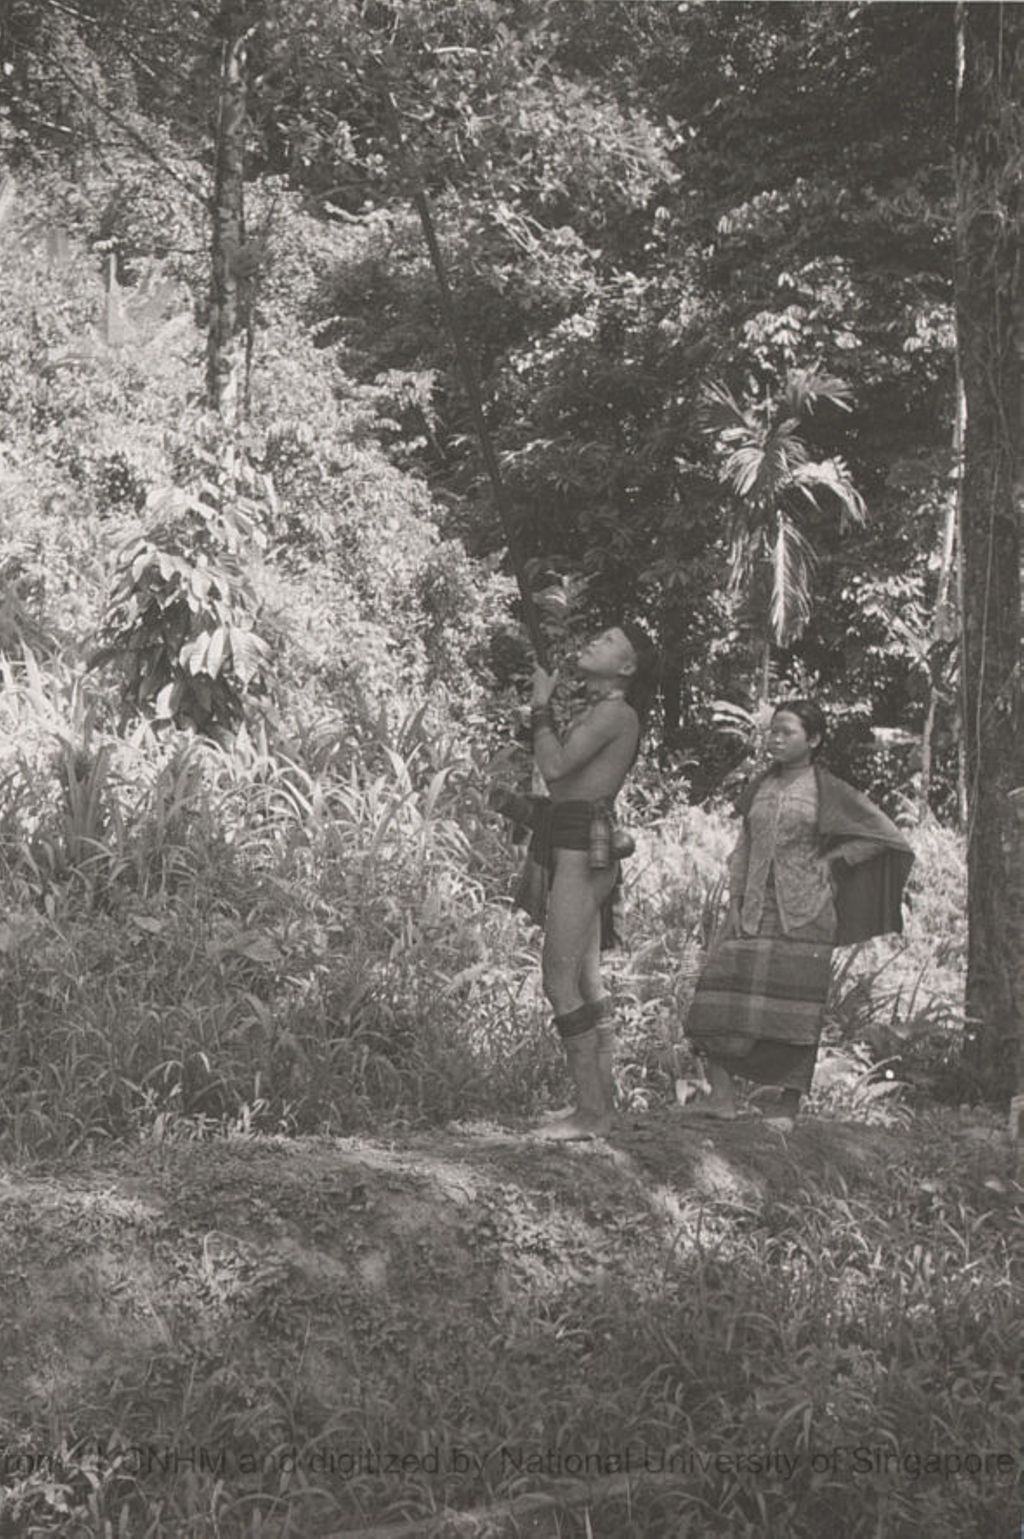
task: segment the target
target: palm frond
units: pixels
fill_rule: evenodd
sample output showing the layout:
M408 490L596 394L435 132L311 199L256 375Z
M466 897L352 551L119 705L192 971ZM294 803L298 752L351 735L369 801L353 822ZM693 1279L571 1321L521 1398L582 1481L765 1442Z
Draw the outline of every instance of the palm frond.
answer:
M847 383L816 368L789 371L783 398L791 414L798 418L812 414L819 401L826 401L842 410L851 410L852 391Z
M794 437L782 437L773 432L759 442L740 444L728 457L721 468L721 479L742 499L752 505L772 508L793 482L795 473L806 460L806 450L800 440Z
M725 385L719 382L710 382L702 389L698 411L698 418L702 431L721 435L727 440L738 435L755 435L758 431L758 426L754 418L743 409Z
M770 631L779 645L786 645L803 631L811 614L811 586L816 557L810 538L800 524L800 504L809 502L819 512L825 495L838 502L841 527L863 521L867 511L843 461L837 457L814 463L799 429L802 417L808 416L819 399L845 408L851 393L843 381L816 369L790 371L783 399L762 406L742 406L722 382L709 383L702 392L701 420L704 430L717 435L718 447L724 451L718 475L737 499L730 530L728 590L731 600L750 590L758 572L771 579L771 593L762 595L759 606L761 617L768 599Z
M750 586L757 558L764 548L766 531L762 522L738 517L731 522L728 564L728 592L730 599L734 600Z
M773 499L785 490L808 460L808 452L803 440L791 431L787 431L789 424L782 424L770 434L765 450L764 484L763 491L766 497Z
M866 504L854 485L844 461L839 456L828 460L817 462L807 462L795 468L792 477L792 485L816 507L820 507L817 496L821 492L827 492L839 502L841 528L845 529L848 522L862 524L867 516Z
M772 552L773 573L770 614L773 637L778 645L785 645L799 636L810 618L811 606L811 579L816 563L816 555L811 543L790 517L780 511L777 517Z
M731 452L721 467L720 479L726 484L742 499L747 499L765 478L764 473L765 452L763 445L746 441Z

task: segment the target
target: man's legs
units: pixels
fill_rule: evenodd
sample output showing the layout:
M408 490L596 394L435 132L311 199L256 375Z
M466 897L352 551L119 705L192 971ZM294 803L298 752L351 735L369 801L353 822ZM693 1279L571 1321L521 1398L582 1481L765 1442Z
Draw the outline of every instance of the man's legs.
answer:
M545 994L557 1016L568 1013L588 1001L581 984L593 985L593 970L589 969L584 979L584 961L600 945L600 908L614 886L615 869L593 873L589 866L589 853L584 850L558 849L549 895L542 956L542 979Z
M584 988L592 994L595 987L593 961L586 967L585 962L600 946L600 908L614 886L616 869L598 873L591 872L588 851L558 850L549 897L542 962L543 985L563 1041L576 1093L574 1114L549 1124L542 1130L545 1137L561 1139L588 1137L608 1130L611 1108L606 1106L598 1062L597 1001L585 997Z
M577 986L584 1005L592 1007L592 1023L596 1032L596 1056L599 1076L606 1113L612 1114L614 1106L614 1060L616 1033L611 1017L611 1000L604 990L600 966L600 917L592 928L578 971ZM574 1115L575 1107L570 1105L550 1114L546 1120L555 1121Z
M612 1016L611 1000L604 989L600 967L600 922L599 919L582 960L579 977L580 992L584 1000L594 1006L598 1071L606 1115L612 1116L614 1111L614 1062L616 1042L616 1031Z

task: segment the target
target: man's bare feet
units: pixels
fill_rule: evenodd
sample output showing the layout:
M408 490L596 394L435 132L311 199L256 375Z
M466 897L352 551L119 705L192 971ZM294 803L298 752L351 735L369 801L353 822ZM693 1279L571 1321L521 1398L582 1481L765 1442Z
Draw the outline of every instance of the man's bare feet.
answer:
M570 1120L578 1115L576 1106L569 1105L543 1114L540 1120L542 1126L548 1126L561 1123ZM617 1123L617 1114L613 1111L606 1117L607 1125L606 1131L611 1129Z
M545 1112L541 1118L542 1124L546 1124L561 1121L573 1116L577 1113L574 1105L568 1105L557 1109Z
M535 1136L546 1141L564 1141L587 1140L602 1137L612 1129L612 1118L608 1116L596 1116L574 1111L571 1115L545 1123L535 1130Z
M737 1114L735 1104L710 1096L703 1096L686 1103L679 1110L678 1115L684 1120L706 1120L729 1121L736 1120Z

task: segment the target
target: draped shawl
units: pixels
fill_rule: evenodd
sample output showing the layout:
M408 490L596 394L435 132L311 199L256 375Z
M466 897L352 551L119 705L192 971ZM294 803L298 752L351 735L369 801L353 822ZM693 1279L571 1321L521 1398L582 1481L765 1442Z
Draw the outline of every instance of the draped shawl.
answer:
M888 933L903 933L902 899L915 855L898 827L866 796L818 764L814 765L818 794L817 828L823 854L851 839L870 839L885 846L878 854L850 867L840 859L831 866L836 881L835 902L837 916L836 945L849 945ZM759 787L777 770L770 769L747 783L737 807L745 819Z

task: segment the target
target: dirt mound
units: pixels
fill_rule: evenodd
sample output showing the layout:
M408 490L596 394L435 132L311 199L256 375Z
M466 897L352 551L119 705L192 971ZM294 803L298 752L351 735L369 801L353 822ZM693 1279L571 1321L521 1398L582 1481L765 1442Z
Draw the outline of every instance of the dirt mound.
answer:
M148 1528L152 1533L315 1533L351 1531L443 1505L464 1506L574 1472L525 1468L509 1486L509 1458L542 1442L551 1396L564 1396L563 1416L572 1422L574 1384L612 1333L627 1328L610 1303L602 1325L601 1300L624 1286L636 1309L665 1285L666 1269L731 1225L762 1221L774 1203L794 1204L809 1190L882 1199L894 1175L918 1159L918 1141L906 1132L808 1121L784 1136L759 1121L686 1129L668 1113L626 1126L601 1143L553 1146L494 1127L464 1127L391 1141L247 1139L153 1144L122 1151L95 1168L0 1176L0 1273L7 1314L0 1375L0 1430L9 1492L22 1480L21 1512L43 1513L40 1481L63 1484L69 1511L104 1506L180 1512L186 1486L191 1525ZM1007 1157L994 1126L970 1148L980 1176L1002 1169ZM469 1485L459 1459L475 1461Z

